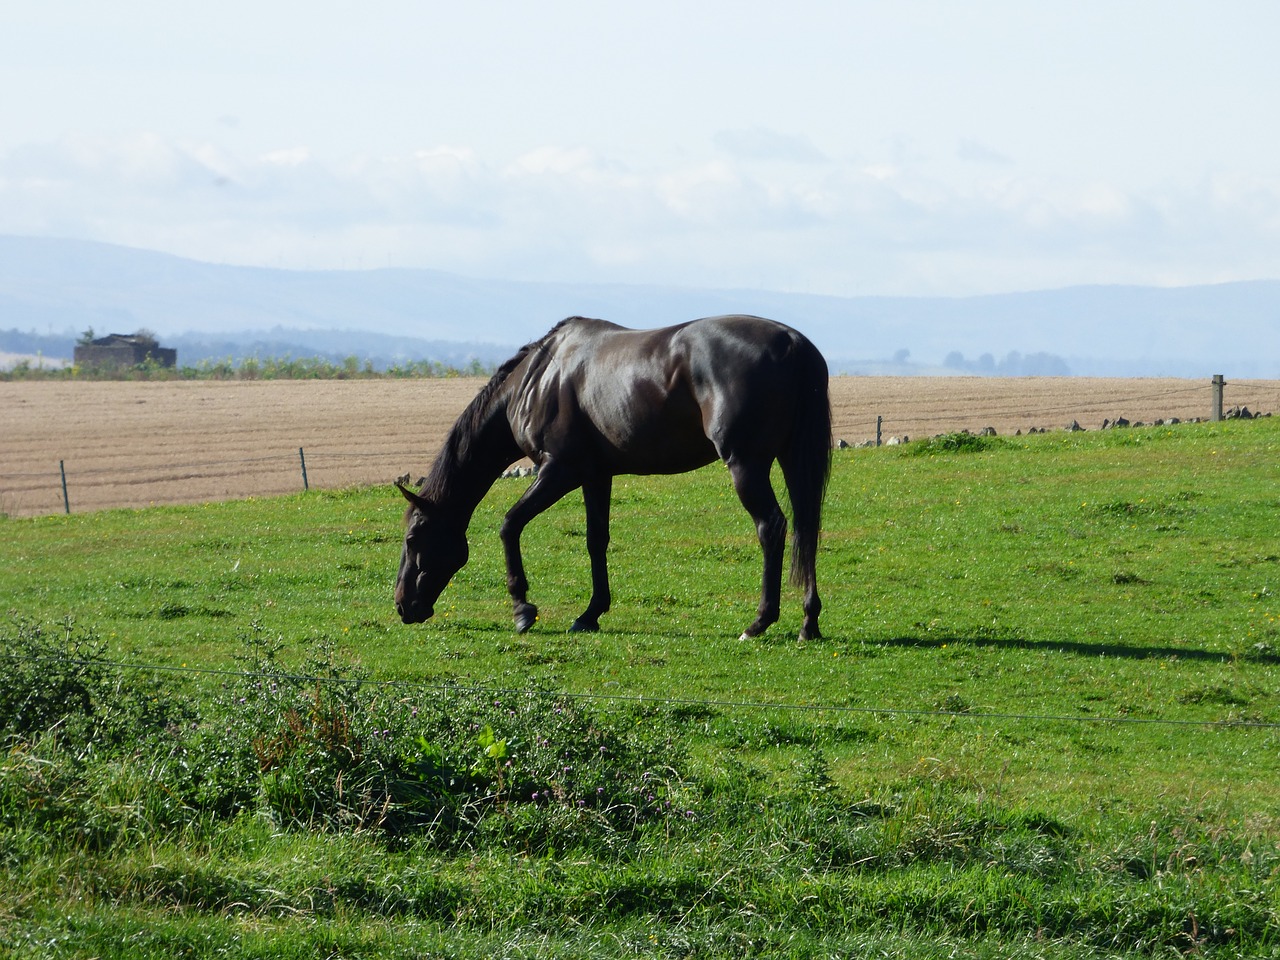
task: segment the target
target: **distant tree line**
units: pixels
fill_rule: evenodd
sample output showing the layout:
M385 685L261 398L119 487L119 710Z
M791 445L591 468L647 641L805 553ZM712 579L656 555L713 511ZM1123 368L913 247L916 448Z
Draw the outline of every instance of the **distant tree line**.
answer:
M493 367L476 360L462 368L430 360L417 360L391 365L381 370L376 369L371 361L352 356L338 362L317 358L265 358L251 357L238 360L202 360L193 365L166 366L151 360L128 367L43 366L39 361L21 359L11 369L0 371L0 380L232 380L315 380L431 378L492 375Z
M17 329L0 330L0 351L21 354L42 355L71 358L75 343L79 342L73 334L67 333L62 335L48 334L40 334L33 331L24 332Z
M93 343L94 331L90 327L77 339L71 336L58 338L13 330L0 332L0 350L34 357L17 361L10 369L0 371L0 380L46 379L51 380L245 380L414 378L472 376L489 376L497 366L474 358L460 364L428 359L408 359L380 364L371 358L352 355L340 357L275 355L261 356L256 353L247 356L203 357L192 364L166 366L150 359L130 366L63 365L62 360L43 360L47 356L68 356L75 345ZM159 343L154 333L143 328L134 334Z
M1003 359L997 360L992 353L985 353L973 360L967 360L960 351L952 351L944 358L943 367L960 372L996 376L1071 376L1071 371L1066 362L1059 356L1043 352L1024 354L1012 350Z

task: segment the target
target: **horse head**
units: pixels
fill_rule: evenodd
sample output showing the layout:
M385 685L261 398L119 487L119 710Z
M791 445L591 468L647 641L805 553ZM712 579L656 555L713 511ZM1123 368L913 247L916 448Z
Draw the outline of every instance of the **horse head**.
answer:
M404 623L422 623L434 614L434 603L455 573L468 561L468 550L465 529L431 500L411 491L398 482L397 487L409 504L405 519L405 538L394 596L397 611Z

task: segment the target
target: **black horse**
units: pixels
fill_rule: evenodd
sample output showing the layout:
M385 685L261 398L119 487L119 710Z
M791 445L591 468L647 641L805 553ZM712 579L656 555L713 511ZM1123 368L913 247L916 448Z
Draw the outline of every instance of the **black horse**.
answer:
M791 578L804 589L802 639L820 637L815 563L822 507L831 461L831 418L826 360L802 334L780 323L750 316L722 316L655 330L630 330L605 321L576 317L566 319L504 363L454 424L419 493L396 484L409 503L403 551L394 596L397 609L405 624L428 620L439 595L468 558L467 527L477 505L507 466L524 455L540 466L536 478L507 514L500 530L517 631L524 632L536 621L537 608L527 600L528 585L520 550L521 531L536 516L578 486L583 490L593 592L572 630L595 631L611 600L606 563L612 478L619 474L666 474L690 471L720 458L727 465L740 500L753 519L765 559L758 615L741 637L756 637L778 619L786 523L769 479L773 462L780 463L789 494L794 524Z

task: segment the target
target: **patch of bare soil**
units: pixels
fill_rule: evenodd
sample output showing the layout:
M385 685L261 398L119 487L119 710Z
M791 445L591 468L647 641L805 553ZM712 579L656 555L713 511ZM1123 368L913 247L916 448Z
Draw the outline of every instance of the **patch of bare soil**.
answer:
M302 489L304 456L307 481L313 489L388 482L408 472L413 480L425 474L450 425L484 382L478 378L406 380L199 382L0 382L0 514L23 516L64 511L60 464L64 465L71 511L274 495ZM1094 430L1106 419L1207 418L1211 410L1210 382L1169 379L836 377L831 382L835 438L854 444L875 438L879 416L884 440L992 427L1001 435L1037 428L1061 430L1073 422ZM1241 381L1227 383L1226 403L1269 412L1280 406L1280 381Z

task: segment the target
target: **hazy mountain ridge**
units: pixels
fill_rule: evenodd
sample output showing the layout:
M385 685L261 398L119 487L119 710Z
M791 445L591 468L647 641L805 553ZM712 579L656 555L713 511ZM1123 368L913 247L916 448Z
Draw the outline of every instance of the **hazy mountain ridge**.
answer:
M937 369L1019 373L1018 364L1036 357L1035 372L1065 369L1072 374L1199 376L1219 372L1238 377L1280 378L1280 281L1264 280L1182 288L1098 286L968 297L839 297L760 290L709 290L648 286L568 284L481 280L431 270L295 271L201 263L165 254L91 242L0 236L0 328L46 345L20 350L9 335L0 349L54 356L53 341L65 342L91 326L99 334L148 328L179 349L179 363L191 363L205 344L206 356L277 355L376 358L380 363L432 358L444 362L495 361L569 314L597 315L629 326L651 327L717 313L750 312L773 317L803 329L830 359L834 370L852 372L907 372Z

